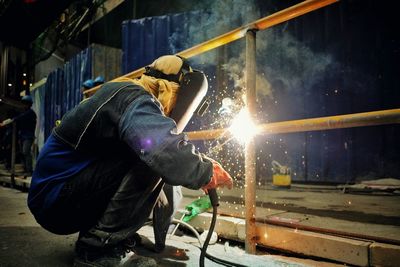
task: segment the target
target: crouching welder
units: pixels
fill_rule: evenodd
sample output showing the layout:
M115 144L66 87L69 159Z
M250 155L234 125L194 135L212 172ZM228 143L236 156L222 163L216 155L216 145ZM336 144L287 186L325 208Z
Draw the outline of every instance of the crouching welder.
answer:
M106 83L91 97L83 101L64 116L60 124L53 131L40 152L34 172L28 197L28 206L40 225L54 234L69 234L80 232L75 247L75 266L132 266L136 264L129 249L137 230L143 226L152 214L157 249L161 250L165 244L166 227L173 213L171 206L177 203L165 204L171 195L179 195L179 186L206 190L223 186L232 187L232 178L217 162L196 151L183 133L177 133L176 122L168 116L179 101L178 93L180 89L189 89L182 86L183 77L193 71L184 59L173 55L167 55L159 58L146 68L146 72L138 79L123 78Z

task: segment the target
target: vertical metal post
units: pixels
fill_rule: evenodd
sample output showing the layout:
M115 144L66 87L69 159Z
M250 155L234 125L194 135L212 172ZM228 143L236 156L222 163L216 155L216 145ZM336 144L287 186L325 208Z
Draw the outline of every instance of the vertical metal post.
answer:
M16 152L16 143L17 129L16 124L14 121L12 124L12 142L11 147L12 145L11 152L11 188L15 188L15 170Z
M9 47L5 46L2 46L2 50L0 70L0 96L3 97L7 95L7 77L8 69L9 51Z
M217 49L217 71L216 69L217 78L216 76L217 82L217 88L219 94L220 92L220 95L225 96L226 90L226 82L227 78L226 71L224 71L223 66L227 61L226 50L227 46L223 46Z
M256 161L254 137L246 143L245 152L245 206L246 216L245 220L246 224L245 228L246 232L245 249L248 254L256 254L256 233L255 216L256 204L255 200L256 190L256 169L255 167ZM256 34L254 30L249 30L246 34L246 103L250 114L254 117L256 113Z

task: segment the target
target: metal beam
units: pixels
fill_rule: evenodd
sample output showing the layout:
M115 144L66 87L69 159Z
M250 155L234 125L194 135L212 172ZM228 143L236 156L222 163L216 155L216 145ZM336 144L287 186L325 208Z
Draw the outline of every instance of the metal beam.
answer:
M245 152L245 227L246 234L245 243L245 249L248 254L256 254L256 245L257 237L255 220L256 216L255 211L256 213L256 170L255 166L256 162L256 151L254 138L250 138L246 143ZM246 34L246 105L250 115L253 116L256 114L256 34L254 30L249 30Z
M83 31L87 29L92 24L93 24L102 18L114 9L124 2L124 0L106 0L96 11L96 15L95 13L94 17L90 23L88 23L82 27L81 31Z
M259 135L266 134L273 134L299 132L325 130L344 128L360 127L365 126L372 126L388 124L396 124L400 123L400 107L399 109L395 109L358 113L325 117L324 117L278 122L262 124L257 127ZM207 140L230 136L229 129L216 129L214 130L209 130L188 132L187 134L190 140Z
M15 169L16 157L17 133L17 126L15 120L12 124L12 133L11 152L11 188L15 188Z

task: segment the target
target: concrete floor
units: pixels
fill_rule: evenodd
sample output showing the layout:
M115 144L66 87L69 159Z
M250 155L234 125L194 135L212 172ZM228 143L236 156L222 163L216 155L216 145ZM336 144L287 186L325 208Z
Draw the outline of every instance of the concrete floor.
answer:
M37 224L27 208L26 203L27 193L6 187L0 185L0 201L1 205L0 214L0 267L34 266L43 267L61 267L72 266L74 245L77 235L72 235L62 236L54 235L44 230ZM167 242L167 250L161 254L156 254L151 251L152 237L153 239L151 226L146 226L138 232L145 238L145 246L137 251L138 254L153 257L158 262L158 266L198 266L198 258L201 251L196 247L197 243L195 239L189 235L177 236L172 236ZM220 257L250 266L288 266L292 267L313 266L321 266L325 267L342 266L332 263L296 257L277 255L272 255L264 251L259 251L258 255L249 255L245 253L241 245L229 245L225 244L210 245L208 252L216 256ZM206 266L221 266L210 262L206 259Z
M334 186L317 186L293 184L290 189L274 188L270 185L258 185L256 192L256 219L259 230L259 255L256 257L245 254L243 249L244 233L244 187L239 185L231 190L218 190L220 201L219 214L216 230L223 240L238 241L235 246L228 248L221 243L210 247L210 251L237 261L251 262L252 266L287 266L335 266L334 262L357 266L397 266L400 261L400 201L400 195L383 192L371 192L367 194L353 193L345 193ZM77 235L59 236L48 233L37 224L27 208L26 203L27 194L21 190L29 188L30 180L17 176L16 180L19 190L9 189L10 179L9 174L0 169L0 183L7 186L0 186L0 201L2 208L0 212L0 266L71 266L73 259L73 249ZM196 240L186 234L183 238L175 236L168 241L169 249L162 255L153 254L150 250L142 249L140 253L156 258L160 266L198 266L199 251ZM201 191L194 191L183 188L184 197L179 209L184 210L186 205L205 194ZM199 230L208 229L210 214L206 212L189 222ZM151 245L152 231L144 227L141 234L148 239ZM178 251L185 257L175 257ZM213 266L212 262L205 266ZM235 255L239 256L236 260Z
M332 186L316 186L294 185L289 189L277 189L270 186L258 186L256 192L256 210L257 234L259 246L289 251L299 254L322 258L357 266L399 266L400 258L400 195L397 193L377 192L365 194L345 193ZM220 202L218 222L216 228L221 237L226 235L230 238L244 240L244 219L245 209L243 201L244 189L238 186L231 190L219 190ZM204 194L199 191L183 189L184 197L182 208ZM196 227L206 229L208 226L209 216L202 214L190 223Z

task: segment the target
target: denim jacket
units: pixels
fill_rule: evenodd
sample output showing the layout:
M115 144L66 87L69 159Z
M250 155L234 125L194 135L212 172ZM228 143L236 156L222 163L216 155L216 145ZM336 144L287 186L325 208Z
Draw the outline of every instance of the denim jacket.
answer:
M111 82L103 85L101 89L93 96L80 104L64 116L60 125L53 130L54 137L67 144L76 150L97 155L107 155L112 156L115 152L144 162L169 185L181 185L191 189L199 189L210 181L212 174L212 163L200 153L196 151L194 145L188 142L185 134L176 132L176 122L163 114L160 103L150 94L141 87L129 82Z

